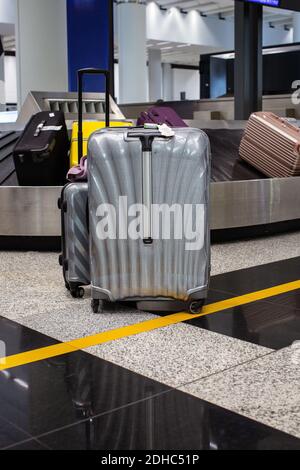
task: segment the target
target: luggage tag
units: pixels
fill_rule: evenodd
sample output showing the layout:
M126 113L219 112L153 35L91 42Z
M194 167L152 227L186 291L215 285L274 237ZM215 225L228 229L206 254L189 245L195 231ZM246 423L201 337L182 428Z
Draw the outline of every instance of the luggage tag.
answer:
M163 137L171 137L175 136L175 133L172 128L171 128L166 124L159 125L157 124L146 123L144 126L145 129L155 129L159 131Z
M43 129L44 126L46 122L45 120L43 121L39 124L38 125L35 131L34 136L34 137L38 137L40 133Z
M43 131L53 131L57 132L61 130L62 128L62 126L45 126L40 130Z
M159 126L158 127L159 132L161 132L162 136L167 137L171 137L175 136L175 133L172 128L170 128L167 124L163 124Z

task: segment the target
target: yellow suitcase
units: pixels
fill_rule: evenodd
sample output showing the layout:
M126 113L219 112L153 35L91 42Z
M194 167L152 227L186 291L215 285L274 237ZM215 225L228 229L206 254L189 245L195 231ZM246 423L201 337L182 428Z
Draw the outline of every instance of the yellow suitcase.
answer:
M106 127L105 121L83 121L83 155L87 155L87 146L90 135L94 132L98 130ZM71 145L70 154L70 168L74 166L78 165L78 123L76 120L73 124L72 129ZM133 125L131 120L121 120L119 121L110 121L110 127L130 127Z

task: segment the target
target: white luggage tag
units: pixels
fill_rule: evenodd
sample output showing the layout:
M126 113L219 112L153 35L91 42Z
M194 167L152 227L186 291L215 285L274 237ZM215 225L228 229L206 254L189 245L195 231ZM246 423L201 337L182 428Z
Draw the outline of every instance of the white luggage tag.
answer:
M62 126L45 126L40 130L45 131L55 131L57 132L61 130L62 128Z
M165 137L171 137L175 136L175 133L172 128L165 124L161 124L163 125L159 125L158 128L159 132Z
M160 132L163 137L171 137L175 136L175 133L172 128L171 128L166 124L159 125L157 124L146 123L144 126L145 129L156 129Z

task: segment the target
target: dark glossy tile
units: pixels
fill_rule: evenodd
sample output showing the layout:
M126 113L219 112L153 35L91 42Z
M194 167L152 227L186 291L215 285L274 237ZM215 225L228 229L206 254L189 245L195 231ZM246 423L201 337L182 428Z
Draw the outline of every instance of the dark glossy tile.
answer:
M183 450L270 449L300 449L300 440L241 416L178 391L172 391L165 394L99 417L50 434L38 439L43 443L55 450Z
M291 309L296 309L300 310L300 289L297 290L281 294L276 296L270 297L266 300L271 303L287 307Z
M13 445L25 440L26 439L28 439L28 434L25 433L18 429L14 426L6 421L0 418L0 449L4 448L5 447Z
M280 349L288 346L300 338L300 310L292 309L286 307L282 305L265 302L254 302L248 304L233 308L204 317L197 318L196 319L186 322L195 326L256 344L273 349Z
M38 435L79 421L89 416L106 412L167 390L167 387L83 352L78 352L0 372L0 417L2 417L34 437Z
M197 318L188 322L192 325L273 349L279 349L290 345L300 338L300 289L288 293L268 298L260 302L255 302L226 310L205 317ZM300 258L291 259L224 274L212 277L207 303L213 302L278 285L300 279Z
M0 316L0 341L4 343L5 347L5 355L8 356L24 352L31 350L40 348L58 343L58 341L53 339L38 332L23 326L16 322L10 320ZM0 352L0 357L2 356L3 352Z
M205 304L209 304L222 301L233 297L233 295L232 294L225 291L219 290L209 289L208 296L206 300Z
M30 440L19 444L15 446L11 446L7 448L7 451L42 451L49 450L49 448L35 440Z
M223 274L211 277L210 289L217 290L239 295L263 289L300 279L300 257L290 259L263 265Z

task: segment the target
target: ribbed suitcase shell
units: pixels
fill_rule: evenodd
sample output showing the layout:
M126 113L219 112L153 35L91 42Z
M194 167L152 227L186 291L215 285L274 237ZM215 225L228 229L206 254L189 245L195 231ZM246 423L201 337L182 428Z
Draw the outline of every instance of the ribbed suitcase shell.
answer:
M87 204L88 200L88 187L87 183L72 183L67 185L63 188L61 200L62 224L62 247L63 251L62 258L63 271L66 284L71 288L71 292L77 287L91 284L90 283L89 243Z
M186 301L191 297L201 299L206 297L210 268L210 245L208 207L210 176L210 147L207 135L198 129L174 129L176 136L170 139L156 138L152 146L152 158L153 204L203 204L205 209L203 230L204 244L201 249L194 251L185 251L185 240L154 240L153 245L145 245L143 240L98 239L96 229L98 219L96 214L100 203L109 203L117 207L120 195L127 196L129 205L142 203L142 145L138 139L127 141L127 130L107 129L93 134L89 140L88 153L91 273L92 293L93 298L107 298L111 301L137 299L173 299Z
M252 114L249 120L243 137L241 143L239 152L242 159L246 161L266 175L270 177L279 177L300 176L300 129L290 123L286 120L279 117L272 113L266 112L258 112Z

